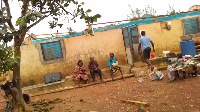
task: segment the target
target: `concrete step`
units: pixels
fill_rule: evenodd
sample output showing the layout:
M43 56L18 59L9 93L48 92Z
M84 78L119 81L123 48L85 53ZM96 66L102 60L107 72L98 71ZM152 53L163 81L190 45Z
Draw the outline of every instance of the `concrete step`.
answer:
M167 64L168 62L168 58L166 57L155 57L157 58L150 59L150 62L154 65L159 65L165 63Z
M74 81L74 79L72 75L65 77L65 79L61 80L62 81L46 84L40 84L27 87L23 87L23 93L29 94L33 96L36 95L44 94L60 91L70 89L76 88L76 81ZM130 76L131 69L131 65L121 65L121 68L123 73L125 77L134 76L134 74L131 74ZM108 68L104 68L106 69L102 69L102 77L105 82L107 82L111 80L110 71ZM120 78L121 76L120 72L118 71L114 76L114 77L116 80ZM99 76L98 74L94 75L96 76L95 79L96 79L96 83L100 83ZM90 82L92 82L92 79L90 74L88 71L88 75L90 79ZM84 86L87 86L92 84L84 84Z
M66 81L59 81L61 82L52 83L47 85L41 84L37 86L31 87L26 87L22 89L23 91L23 93L29 94L31 96L38 96L40 95L53 93L67 90L76 89L80 87L76 86L67 86L65 82ZM125 78L133 77L136 75L132 74L124 74L124 79L125 81ZM109 82L113 80L110 78L106 78L108 79L104 79L102 83L103 83ZM92 83L88 83L90 84L85 84L81 86L83 87L91 86L94 84ZM114 81L118 80L124 80L122 79L121 78L121 76L116 76ZM101 82L97 81L99 82L96 82L96 84L101 84Z
M122 73L125 74L130 74L131 72L131 70L132 66L128 64L126 65L120 65L122 70ZM105 79L112 77L110 75L110 69L108 68L103 68L105 69L101 69L102 73L102 78ZM95 80L99 80L100 78L98 74L96 72L95 74ZM119 70L115 75L114 73L114 77L121 76L121 74ZM89 77L90 81L92 81L92 78L90 72L87 72L87 73Z

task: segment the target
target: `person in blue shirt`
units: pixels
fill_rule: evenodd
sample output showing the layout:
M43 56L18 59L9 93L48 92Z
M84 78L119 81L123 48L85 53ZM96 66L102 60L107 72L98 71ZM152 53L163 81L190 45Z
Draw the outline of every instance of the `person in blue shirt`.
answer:
M121 78L123 79L124 78L122 72L121 68L118 64L117 59L115 58L113 53L110 53L110 58L108 60L108 65L110 68L110 74L112 78L112 80L114 80L114 76L113 75L119 70L121 74Z
M150 37L146 36L145 35L145 31L141 31L141 35L142 35L140 39L139 40L138 52L141 56L141 54L143 50L143 55L145 60L148 65L148 68L152 68L151 69L152 72L154 68L153 66L149 60L150 58L151 47L152 44L153 52L155 52L154 45L154 44ZM140 50L141 48L142 45L142 51ZM149 44L151 43L151 45Z

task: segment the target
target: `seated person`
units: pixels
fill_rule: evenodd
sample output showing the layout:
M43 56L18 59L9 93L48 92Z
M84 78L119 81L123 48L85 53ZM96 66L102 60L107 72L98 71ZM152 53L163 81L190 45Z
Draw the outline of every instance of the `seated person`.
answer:
M78 86L81 87L80 85L80 81L81 79L85 81L86 81L87 84L89 79L87 73L86 75L86 71L83 65L83 64L82 60L79 60L76 67L75 68L73 75L76 81L78 82Z
M108 64L110 68L110 73L113 81L114 79L113 73L114 74L119 70L121 74L121 78L124 78L122 72L121 68L118 64L117 59L115 58L113 53L110 53L110 58L108 60Z
M95 84L95 73L98 73L101 81L102 83L102 77L101 68L100 70L98 62L94 60L94 57L91 57L90 60L88 67L90 70L91 75L93 80L93 84Z

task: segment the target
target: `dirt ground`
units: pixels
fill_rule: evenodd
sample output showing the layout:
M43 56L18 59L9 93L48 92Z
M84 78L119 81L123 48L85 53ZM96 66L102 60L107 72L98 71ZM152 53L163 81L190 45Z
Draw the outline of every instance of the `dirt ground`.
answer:
M119 100L125 100L130 99L128 100L148 102L149 106L144 108L148 111L153 112L195 112L200 111L200 76L194 77L187 77L186 81L182 77L178 80L172 83L168 83L168 78L166 75L166 71L162 71L165 75L162 81L150 81L148 76L141 77L137 78L135 77L127 78L123 80L118 80L110 82L99 84L77 89L48 94L39 96L31 97L31 106L36 102L40 101L44 99L48 100L49 106L51 112L87 112L91 111L106 112L133 112L140 107L139 106L131 103L125 103ZM4 103L0 103L0 109L5 107ZM0 102L4 99L0 96ZM137 81L141 78L142 82ZM42 104L44 108L47 105ZM52 101L60 100L56 102L52 102Z

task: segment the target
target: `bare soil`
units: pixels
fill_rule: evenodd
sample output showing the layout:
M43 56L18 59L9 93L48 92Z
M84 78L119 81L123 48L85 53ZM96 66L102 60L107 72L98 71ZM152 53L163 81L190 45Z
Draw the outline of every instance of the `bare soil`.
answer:
M128 112L126 111L133 112L140 106L132 103L125 103L119 100L125 100L130 99L128 100L148 102L150 106L144 108L146 111L155 112L195 112L200 111L200 76L194 77L189 77L185 80L181 77L177 81L170 83L168 81L168 77L166 76L167 72L166 71L162 71L165 75L163 79L159 81L150 81L149 77L147 76L137 78L135 77L127 78L123 80L118 80L114 81L90 86L76 89L72 90L68 90L60 92L31 97L31 104L29 105L35 106L35 110L36 112L39 104L41 108L47 108L43 111L60 112L87 112L91 111L106 112ZM4 103L0 103L0 109L4 109L5 107ZM4 99L0 94L0 102ZM142 82L137 81L140 79L143 79ZM0 93L3 93L1 89Z

